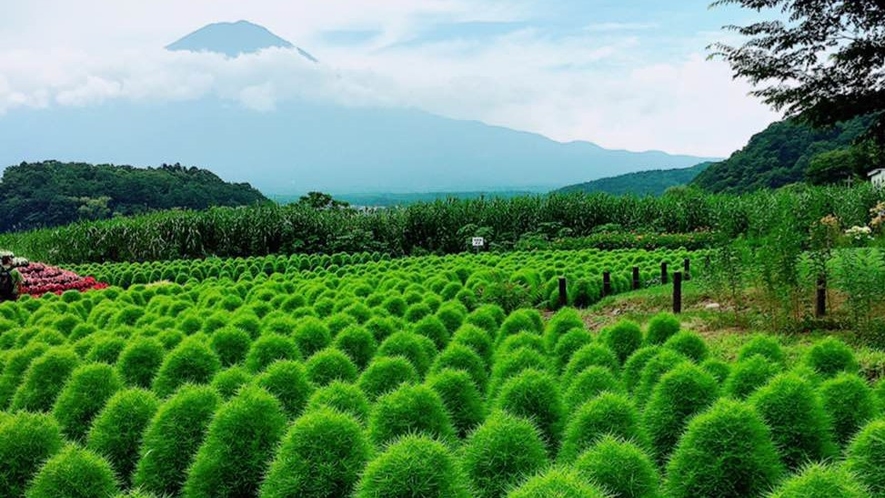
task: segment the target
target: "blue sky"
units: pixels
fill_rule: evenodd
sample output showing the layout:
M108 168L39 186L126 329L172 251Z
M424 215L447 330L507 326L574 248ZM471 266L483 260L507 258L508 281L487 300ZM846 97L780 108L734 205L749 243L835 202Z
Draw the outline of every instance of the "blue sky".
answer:
M708 9L708 1L596 0L546 2L523 0L328 0L321 2L282 0L168 0L108 2L104 0L31 0L6 4L0 22L0 111L21 106L97 105L110 99L175 100L215 94L262 112L272 112L276 102L288 98L322 99L336 104L411 107L458 119L469 119L539 133L559 141L588 140L606 147L723 156L731 153L778 116L749 95L745 82L734 81L725 63L706 60L708 43L733 37L719 29L724 25L751 21L757 15L731 7ZM193 57L163 53L162 47L207 23L243 19L261 24L321 59L321 68L295 62L290 54L274 52L232 60L209 56Z

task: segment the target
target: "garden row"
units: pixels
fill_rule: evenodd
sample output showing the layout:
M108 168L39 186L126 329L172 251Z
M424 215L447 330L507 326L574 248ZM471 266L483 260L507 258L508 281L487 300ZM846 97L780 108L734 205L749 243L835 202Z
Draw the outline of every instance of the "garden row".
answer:
M380 497L643 497L764 496L883 496L885 492L885 385L863 376L851 348L832 338L807 346L785 346L765 334L750 337L734 350L715 354L700 335L682 329L677 318L662 313L643 326L624 321L599 331L588 330L577 311L567 307L546 319L534 308L505 309L487 301L489 282L543 281L574 265L589 273L591 267L662 260L658 253L528 253L391 260L231 279L226 277L61 294L0 305L0 496L80 496L291 497L335 496Z

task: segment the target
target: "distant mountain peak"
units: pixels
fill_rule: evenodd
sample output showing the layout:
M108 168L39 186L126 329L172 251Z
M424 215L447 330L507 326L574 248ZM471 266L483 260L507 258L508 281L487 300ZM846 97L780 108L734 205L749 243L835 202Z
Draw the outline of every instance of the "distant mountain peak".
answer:
M319 62L312 55L288 41L276 35L264 27L244 20L234 22L220 22L207 25L171 44L165 47L169 51L209 52L223 54L229 57L236 57L240 55L255 53L263 49L274 48L295 49L302 56L313 62Z

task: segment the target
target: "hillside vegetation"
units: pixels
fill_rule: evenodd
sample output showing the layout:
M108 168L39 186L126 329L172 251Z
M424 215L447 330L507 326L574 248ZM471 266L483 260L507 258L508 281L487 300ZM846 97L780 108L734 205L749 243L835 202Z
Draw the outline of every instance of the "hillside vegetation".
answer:
M213 206L240 206L268 200L248 184L228 184L211 172L193 167L189 168L178 165L164 165L158 168L137 168L129 166L99 165L48 161L38 163L24 163L6 168L0 181L0 231L4 232L62 225L81 220L100 220L119 215L132 215L173 208L204 209Z
M623 195L632 194L641 196L646 195L661 196L670 187L688 184L713 163L705 162L688 168L662 169L637 172L614 176L574 185L567 186L555 191L557 193L563 193L582 192L586 193L603 192L615 195Z

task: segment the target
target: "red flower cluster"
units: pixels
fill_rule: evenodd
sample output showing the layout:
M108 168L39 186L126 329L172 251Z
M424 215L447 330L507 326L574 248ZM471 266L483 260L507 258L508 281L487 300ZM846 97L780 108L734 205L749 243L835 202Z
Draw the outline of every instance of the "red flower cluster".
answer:
M37 297L48 292L60 294L68 290L86 291L92 289L101 289L106 288L108 284L96 281L94 277L83 277L70 271L40 263L31 263L26 266L18 268L23 277L22 293Z

